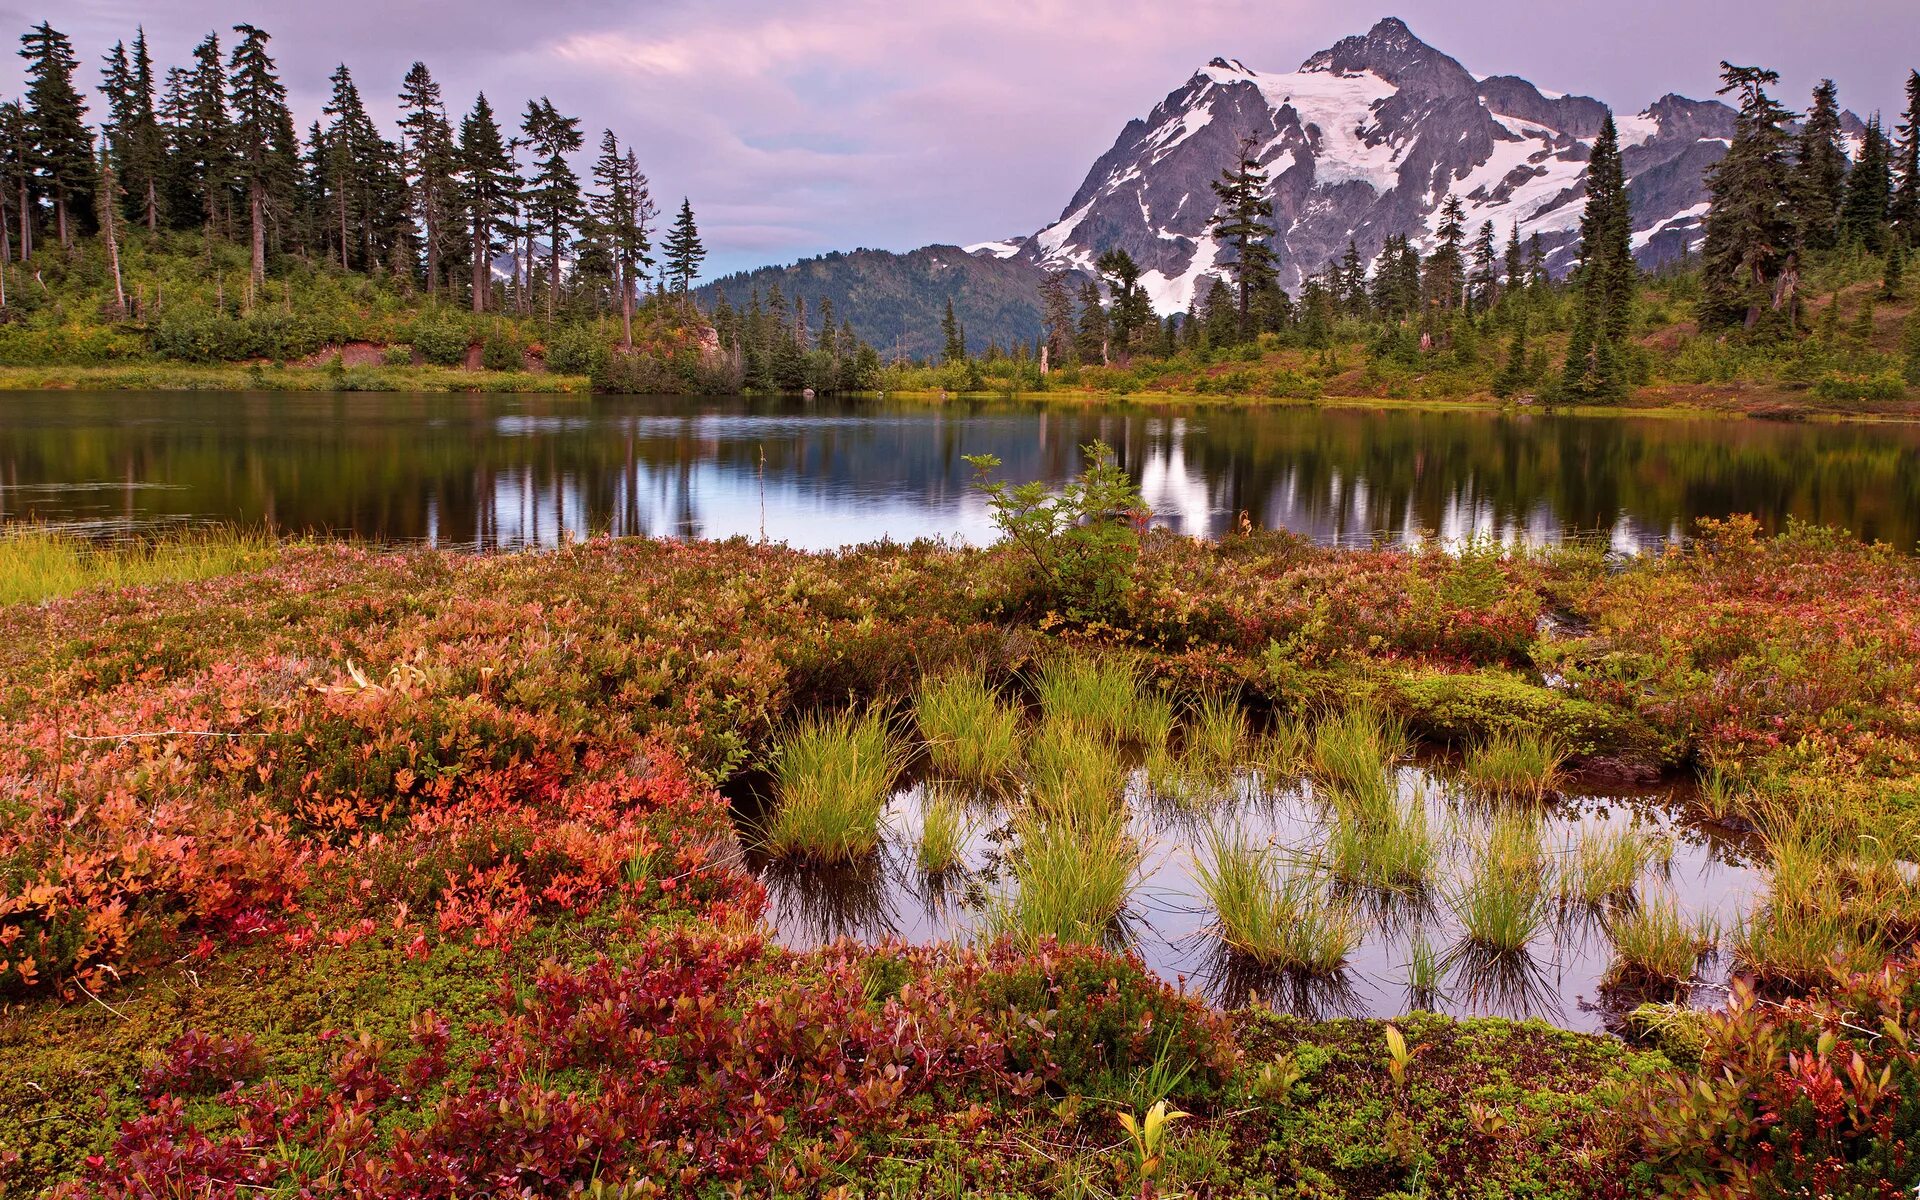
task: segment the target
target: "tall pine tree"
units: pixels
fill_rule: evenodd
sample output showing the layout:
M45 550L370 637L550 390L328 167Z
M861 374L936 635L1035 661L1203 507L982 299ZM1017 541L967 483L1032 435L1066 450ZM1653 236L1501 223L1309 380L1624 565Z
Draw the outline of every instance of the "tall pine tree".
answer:
M86 106L72 79L79 64L69 39L44 21L22 36L20 56L27 61L25 107L27 132L31 148L31 163L41 195L52 201L56 235L63 247L71 244L75 226L83 219L91 222L96 175L92 136L85 122Z
M1835 85L1831 79L1824 80L1813 90L1813 102L1800 131L1793 177L1793 197L1804 243L1811 250L1831 249L1840 240L1840 218L1849 163L1840 143L1841 125Z
M1703 328L1743 327L1752 331L1769 312L1778 314L1792 305L1797 281L1796 225L1791 208L1791 137L1785 126L1792 115L1765 91L1779 80L1777 72L1756 67L1736 66L1723 60L1721 94L1738 93L1739 101L1734 133L1725 156L1708 171L1709 211L1706 218L1700 317Z
M1214 237L1232 247L1234 258L1225 265L1231 272L1236 286L1239 338L1244 341L1252 336L1250 313L1252 297L1273 274L1273 254L1268 241L1273 231L1267 223L1274 211L1268 192L1268 177L1256 161L1257 140L1247 136L1240 141L1236 163L1210 184L1220 206L1208 225Z
M1563 372L1563 386L1570 395L1590 401L1614 401L1624 398L1628 385L1624 370L1636 270L1632 255L1630 208L1616 126L1608 112L1596 137L1587 172L1587 197L1581 225L1580 263L1576 276L1576 315Z
M491 295L492 263L496 253L505 248L499 235L508 228L510 212L521 185L492 107L482 92L461 125L459 145L460 197L465 210L472 274L471 308L476 313L487 312Z
M522 127L535 160L535 169L527 193L530 220L545 234L548 243L547 320L551 321L559 302L562 257L583 210L580 183L567 158L584 144L578 119L561 115L548 98L544 98L529 103Z
M1887 246L1887 223L1893 195L1889 145L1878 115L1868 122L1858 161L1848 175L1841 217L1842 234L1845 239L1879 252Z
M441 89L423 62L414 62L407 73L399 96L404 166L413 216L422 231L426 288L429 297L438 294L442 281L442 263L458 240L456 234L459 199L454 181L459 165L453 134L445 112Z
M1910 246L1920 248L1920 70L1910 71L1906 86L1906 107L1901 121L1896 130L1895 165L1898 175L1898 183L1893 205L1893 218Z
M297 140L285 88L266 49L270 36L252 25L242 24L233 28L240 37L231 58L232 133L239 171L246 192L249 215L252 276L256 289L264 282L269 222L290 210L298 166Z
M698 231L690 201L683 196L683 204L663 243L664 265L668 279L676 295L686 297L707 253Z

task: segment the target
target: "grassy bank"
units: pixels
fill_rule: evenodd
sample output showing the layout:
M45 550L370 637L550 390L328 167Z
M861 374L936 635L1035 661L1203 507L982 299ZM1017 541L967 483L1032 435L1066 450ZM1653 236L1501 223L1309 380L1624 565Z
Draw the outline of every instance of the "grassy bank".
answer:
M119 545L99 544L63 534L28 527L0 529L0 606L39 603L92 587L142 587L198 581L267 562L280 548L273 540L226 530L194 531Z
M470 371L456 367L418 366L303 367L284 365L198 365L173 363L101 366L0 367L0 391L45 390L144 391L300 391L499 393L586 393L592 389L587 376L517 371Z
M1762 830L1775 870L1741 943L1760 955L1904 959L1920 907L1890 863L1920 849L1920 569L1910 557L1815 529L1762 540L1737 520L1676 551L1623 566L1595 553L1331 551L1265 532L1208 545L1156 533L1106 564L1098 614L1063 623L1051 586L1019 551L885 545L825 556L745 543L595 542L544 554L481 556L300 544L163 577L168 587L43 587L0 613L0 1177L11 1192L115 1196L232 1190L395 1197L513 1190L545 1195L1652 1196L1699 1181L1727 1195L1916 1181L1898 1140L1920 1114L1913 1037L1920 978L1904 969L1794 984L1712 1021L1653 1009L1636 1044L1508 1021L1302 1021L1267 1009L1215 1013L1111 951L1018 935L990 948L782 950L765 940L763 886L741 867L723 784L774 774L816 798L850 797L857 833L906 730L1001 729L1012 705L1042 722L1030 744L950 767L987 778L1033 773L1036 847L1050 822L1102 829L1113 745L1246 745L1332 780L1359 818L1404 826L1369 781L1412 740L1486 754L1532 736L1572 773L1711 773L1703 802ZM777 753L823 711L859 715L809 759ZM1185 1113L1149 1147L1119 1125L1164 1100ZM1359 853L1351 869L1403 881L1418 872ZM1525 857L1490 840L1489 863Z

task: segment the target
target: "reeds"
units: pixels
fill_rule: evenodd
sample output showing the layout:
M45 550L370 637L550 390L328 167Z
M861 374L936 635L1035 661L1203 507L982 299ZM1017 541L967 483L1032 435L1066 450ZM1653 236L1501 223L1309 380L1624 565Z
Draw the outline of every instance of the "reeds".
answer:
M1196 867L1196 878L1215 910L1220 938L1232 953L1267 969L1322 976L1340 971L1362 937L1362 923L1353 908L1328 896L1322 882L1298 871L1277 871L1267 850L1252 846L1237 835L1210 829L1207 850Z
M34 527L0 531L0 604L37 603L97 585L134 586L193 581L227 573L271 556L277 545L271 538L224 528L175 533L129 543L99 544L61 532Z
M1252 749L1252 758L1270 781L1296 778L1308 770L1312 760L1313 736L1307 722L1300 718L1277 713L1272 724L1259 736Z
M1715 939L1710 926L1686 919L1672 896L1657 894L1612 915L1606 924L1614 947L1614 958L1604 981L1611 985L1657 984L1671 986L1683 985L1691 978L1698 960Z
M986 789L1000 786L1017 770L1021 751L1021 712L1003 701L978 677L968 672L953 672L923 680L915 699L915 715L935 775Z
M1471 787L1495 796L1539 800L1558 785L1567 753L1552 735L1526 730L1496 731L1467 750L1461 766L1461 775Z
M1183 760L1189 768L1211 778L1231 775L1244 759L1252 739L1246 715L1238 702L1231 697L1215 693L1203 695L1193 702L1187 719L1183 726Z
M1128 771L1111 746L1079 724L1048 720L1035 733L1026 747L1029 804L1040 814L1082 825L1104 823L1123 810L1121 799Z
M1424 797L1417 796L1408 801L1394 799L1371 809L1350 799L1336 799L1333 806L1334 818L1325 848L1328 870L1335 881L1380 892L1409 893L1424 891L1431 883L1438 856Z
M1469 946L1486 955L1520 955L1547 923L1548 907L1543 891L1545 860L1538 817L1523 811L1497 811L1480 838L1471 876L1447 897L1450 906Z
M905 758L884 713L874 707L861 711L803 720L782 743L774 762L776 806L762 833L765 849L778 857L808 859L824 863L848 863L870 855L879 848L881 817Z

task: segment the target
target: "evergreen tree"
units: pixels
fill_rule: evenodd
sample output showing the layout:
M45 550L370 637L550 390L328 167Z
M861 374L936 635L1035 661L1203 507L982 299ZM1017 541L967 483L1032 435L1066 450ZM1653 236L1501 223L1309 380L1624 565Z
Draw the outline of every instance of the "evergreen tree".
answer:
M1893 195L1889 145L1877 115L1868 122L1859 158L1848 175L1841 217L1842 234L1844 238L1878 252L1884 250L1887 243L1887 223Z
M246 190L249 214L252 276L256 289L264 282L269 220L289 211L298 167L297 141L286 90L266 49L270 36L252 25L243 24L233 27L241 39L235 47L230 64L232 93L232 131L240 176Z
M1497 301L1499 282L1493 223L1489 220L1484 221L1475 242L1473 255L1474 267L1472 281L1474 306L1480 311L1490 307Z
M177 149L176 162L182 188L192 196L206 234L231 234L232 201L235 176L232 123L226 100L226 77L218 35L211 32L193 51L194 66L179 77L180 92L175 101L177 120L173 135Z
M1518 292L1526 287L1525 266L1522 247L1518 234L1517 221L1510 226L1510 234L1504 254L1503 269L1505 288L1509 293Z
M451 126L445 112L441 89L424 63L416 61L405 76L399 98L402 115L399 122L404 150L403 169L409 190L412 212L423 233L427 295L436 295L442 279L442 261L463 238L456 237L461 200L455 181L461 166Z
M1065 367L1073 362L1074 326L1073 302L1068 285L1069 273L1064 270L1049 270L1039 286L1044 341L1049 367Z
M1902 296L1907 248L1904 237L1896 235L1890 242L1885 258L1881 297L1892 302Z
M530 221L546 235L548 243L546 318L551 321L558 305L561 282L561 260L583 211L580 182L567 157L582 147L583 139L578 119L561 115L548 98L530 102L523 120L523 131L535 159L535 171L527 192Z
M698 232L693 211L689 200L683 196L683 203L663 245L666 272L676 293L684 297L690 292L692 281L698 276L700 267L707 253Z
M1740 94L1733 139L1724 157L1708 171L1709 201L1702 264L1701 326L1708 329L1738 325L1752 331L1769 310L1777 314L1792 304L1798 279L1794 224L1790 206L1791 140L1785 126L1791 115L1764 90L1778 81L1777 72L1755 67L1741 67L1722 61L1723 94Z
M22 36L20 56L27 61L25 103L26 129L31 149L31 163L39 194L52 201L56 235L62 246L70 245L76 220L92 213L96 173L92 136L85 122L86 106L72 79L78 64L69 39L44 21Z
M606 241L621 309L624 350L632 350L632 316L637 282L653 264L648 226L655 212L648 179L639 170L637 159L630 150L624 153L612 130L603 131L600 155L592 170L597 189L591 202L595 222Z
M1350 238L1341 267L1341 286L1340 306L1343 314L1357 318L1365 316L1368 302L1366 272L1355 239Z
M1920 244L1920 69L1910 72L1905 88L1906 106L1902 121L1896 129L1897 139L1894 157L1898 175L1898 185L1893 204L1893 219L1905 235L1909 248Z
M1080 317L1076 340L1077 356L1081 362L1107 364L1110 360L1109 348L1111 331L1107 312L1103 304L1098 284L1090 280L1082 284L1080 296Z
M1436 248L1428 258L1424 271L1425 305L1449 313L1462 302L1465 283L1465 263L1463 249L1465 233L1464 210L1459 197L1449 193L1441 209L1441 223L1436 233Z
M1504 366L1494 380L1493 391L1500 399L1510 399L1525 390L1532 383L1527 354L1527 336L1528 317L1524 310L1513 323L1513 331Z
M126 198L125 213L156 231L160 220L161 173L165 163L167 149L157 115L153 66L142 28L137 33L130 56L123 43L117 43L106 57L101 89L108 102L108 119L104 129L110 156Z
M331 97L322 112L332 119L325 131L323 201L331 210L329 224L336 226L342 269L374 270L380 257L386 227L383 180L395 153L371 122L348 68L342 63L331 76Z
M945 312L941 324L943 342L942 363L950 365L964 362L967 357L967 349L964 331L956 315L951 297L946 300Z
M1793 177L1793 195L1802 237L1808 249L1825 250L1837 245L1840 235L1840 212L1845 193L1848 162L1840 143L1840 118L1835 85L1831 79L1823 80L1813 91L1813 103L1801 128Z
M18 101L0 104L0 209L12 209L8 216L18 224L17 254L20 261L25 262L32 254L32 211L31 192L32 180L31 141L25 109ZM9 221L0 220L0 240L4 238ZM0 252L0 268L10 253Z
M1142 272L1135 260L1125 249L1113 248L1103 253L1096 262L1096 270L1107 283L1112 297L1112 307L1108 317L1112 340L1119 348L1123 365L1129 360L1134 336L1156 318L1151 303L1140 281Z
M460 174L460 197L466 217L471 271L471 308L476 313L487 312L491 296L492 264L495 254L506 248L500 236L507 228L507 218L521 185L492 107L482 92L461 125L458 155Z
M1232 246L1234 260L1225 264L1236 282L1240 339L1251 338L1250 309L1252 296L1273 273L1273 254L1268 242L1272 232L1267 223L1274 211L1268 193L1268 178L1257 162L1257 140L1249 136L1241 140L1236 165L1210 184L1220 205L1208 226L1215 238Z
M1563 385L1570 394L1589 400L1617 400L1624 397L1627 385L1624 370L1636 269L1632 255L1630 208L1616 128L1610 113L1604 118L1590 158L1587 176L1587 197L1581 225L1580 264L1576 278L1576 316L1563 373Z
M1914 386L1920 386L1920 306L1916 306L1907 318L1904 326L1902 348L1904 360L1904 375L1908 383Z

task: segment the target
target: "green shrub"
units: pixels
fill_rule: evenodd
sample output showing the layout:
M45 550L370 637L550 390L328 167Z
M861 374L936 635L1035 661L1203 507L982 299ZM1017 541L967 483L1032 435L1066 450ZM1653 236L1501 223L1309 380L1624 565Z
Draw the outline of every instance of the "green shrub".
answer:
M601 373L607 352L589 330L569 326L554 332L547 342L546 360L551 370L559 373L594 376Z
M1905 398L1907 382L1893 370L1886 370L1870 376L1848 375L1829 373L1815 382L1813 391L1822 399L1838 402L1896 401Z
M1456 744L1484 742L1490 736L1532 732L1548 735L1572 753L1583 757L1622 753L1665 754L1656 734L1631 714L1612 707L1571 697L1507 671L1487 669L1461 673L1430 671L1408 672L1383 684L1381 697L1424 738Z
M396 344L387 346L382 355L382 360L385 365L399 367L412 365L412 350L410 346Z
M482 344L482 364L486 369L496 371L508 371L521 369L523 350L517 338L509 331L499 326L489 331Z
M1001 462L993 455L966 456L978 475L975 486L986 497L1001 536L1019 548L1032 572L1031 602L1063 613L1068 619L1091 622L1117 617L1135 586L1133 572L1140 550L1136 524L1147 510L1137 486L1113 460L1112 448L1097 442L1083 447L1087 468L1056 495L1042 482L1013 485L989 479Z
M455 366L464 363L471 338L466 325L450 320L423 320L415 325L413 333L413 346L429 364L446 366Z

